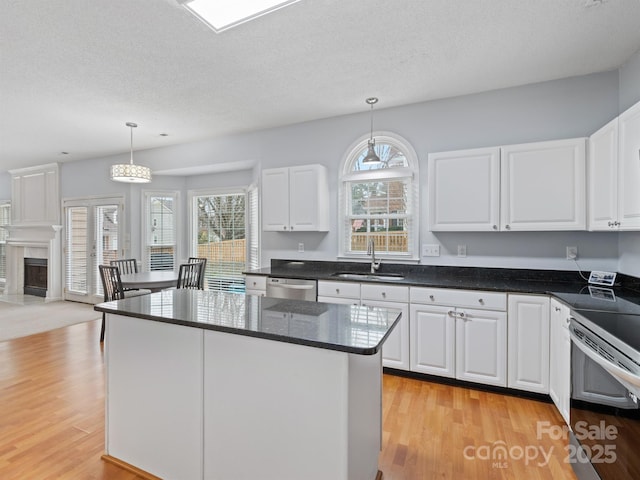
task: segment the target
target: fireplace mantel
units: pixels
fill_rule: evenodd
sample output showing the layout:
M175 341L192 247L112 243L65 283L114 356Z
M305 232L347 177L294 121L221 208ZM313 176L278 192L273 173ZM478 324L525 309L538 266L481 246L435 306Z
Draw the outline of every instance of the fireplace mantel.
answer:
M46 258L48 263L47 274L47 289L45 301L53 301L62 300L62 244L61 235L62 225L42 224L18 224L5 227L9 233L6 243L6 256L7 278L5 293L12 295L22 294L24 285L24 257Z
M63 225L39 224L23 224L21 225L10 225L3 227L8 230L9 234L7 241L7 245L30 246L47 246L48 242L58 237Z

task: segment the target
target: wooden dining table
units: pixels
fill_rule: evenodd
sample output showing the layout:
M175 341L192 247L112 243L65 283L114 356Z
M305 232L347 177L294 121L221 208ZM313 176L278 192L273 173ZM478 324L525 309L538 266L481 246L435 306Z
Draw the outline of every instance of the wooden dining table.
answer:
M121 282L124 289L148 289L153 292L177 286L178 272L171 270L163 270L157 271L141 272L121 275Z

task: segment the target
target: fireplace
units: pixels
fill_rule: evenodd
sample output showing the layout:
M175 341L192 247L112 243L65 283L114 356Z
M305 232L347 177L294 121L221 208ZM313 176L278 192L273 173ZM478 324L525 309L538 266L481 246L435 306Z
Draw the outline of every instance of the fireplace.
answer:
M47 259L39 258L24 258L24 294L42 297L46 297L47 287Z

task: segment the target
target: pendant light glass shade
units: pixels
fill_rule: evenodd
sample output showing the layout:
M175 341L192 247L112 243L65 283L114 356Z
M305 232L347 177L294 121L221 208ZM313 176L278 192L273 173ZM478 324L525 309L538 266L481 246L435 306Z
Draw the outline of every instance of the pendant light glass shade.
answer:
M131 139L130 162L129 164L116 164L111 166L111 179L114 181L129 183L147 183L151 181L151 171L149 167L133 164L133 128L137 127L136 123L127 122L126 126L130 127L131 131Z
M371 106L371 130L370 139L368 142L368 147L367 154L362 161L363 164L372 164L379 163L382 161L376 153L374 148L375 146L375 141L373 138L373 105L378 102L378 98L374 97L366 98L366 103Z

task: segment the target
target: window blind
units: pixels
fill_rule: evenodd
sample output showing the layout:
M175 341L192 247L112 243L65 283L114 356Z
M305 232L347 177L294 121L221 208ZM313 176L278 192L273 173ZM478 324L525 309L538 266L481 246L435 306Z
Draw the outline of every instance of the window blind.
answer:
M260 239L259 216L259 202L258 188L255 186L251 186L247 192L248 214L249 220L248 224L249 234L248 257L247 262L247 270L256 269L260 267Z
M5 228L0 228L0 282L6 282L6 241L8 237L8 232ZM10 223L11 213L10 204L6 204L0 205L0 227L4 226L8 226Z
M160 195L148 194L146 204L146 220L147 224L146 235L146 264L150 270L173 270L175 265L176 250L176 233L175 229L176 223L175 213L176 205L176 196L172 194L166 195Z

